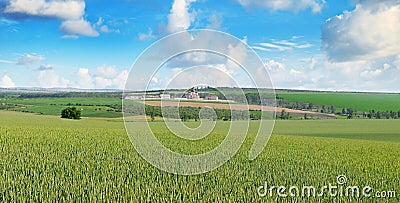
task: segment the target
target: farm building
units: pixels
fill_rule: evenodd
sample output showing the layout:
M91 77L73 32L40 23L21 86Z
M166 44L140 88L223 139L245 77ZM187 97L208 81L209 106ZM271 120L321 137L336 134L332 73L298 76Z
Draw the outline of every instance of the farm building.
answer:
M171 95L169 94L161 94L158 96L162 99L171 99Z
M200 100L200 97L198 93L194 91L190 91L192 92L189 92L185 94L185 98L192 100Z
M218 96L214 95L208 95L203 99L208 100L218 100L219 99Z

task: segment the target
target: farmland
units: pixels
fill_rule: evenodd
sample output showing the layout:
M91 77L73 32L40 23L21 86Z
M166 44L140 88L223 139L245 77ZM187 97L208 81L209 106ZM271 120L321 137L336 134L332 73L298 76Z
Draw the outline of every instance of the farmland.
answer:
M17 105L14 107L8 108L8 110L21 111L23 112L38 113L46 115L60 115L62 109L68 106L78 106L82 111L82 116L87 117L106 117L111 118L122 117L121 108L121 99L117 98L97 98L91 97L93 98L37 98L15 99L17 98L9 99L1 99L0 104L5 103L11 105Z
M310 202L339 202L344 201L377 202L399 202L400 158L400 120L319 120L297 121L278 121L271 139L262 154L253 161L247 159L249 150L254 140L255 130L251 128L239 152L223 166L209 173L192 176L183 176L167 173L152 166L140 157L131 144L125 131L122 119L113 119L85 118L79 121L61 119L57 116L38 115L15 112L0 111L0 167L0 201L11 201L20 202L29 199L33 201L117 201L121 202L132 201L190 201L285 202L289 199ZM370 186L377 190L397 190L397 197L388 199L370 198L355 199L346 197L295 197L280 198L275 195L263 197L257 196L257 188L267 182L274 185L319 185L336 184L336 177L343 174L347 176L349 185ZM218 121L218 126L210 136L216 138L176 145L178 139L166 130L162 122L149 122L153 130L160 132L157 138L165 145L178 152L197 153L215 145L214 140L222 140L229 122ZM252 120L251 126L257 122Z
M277 91L277 97L290 101L295 102L301 102L317 104L322 105L329 106L333 105L339 110L339 108L351 108L355 109L360 112L367 112L371 110L380 111L385 111L389 110L398 111L400 110L400 94L376 93L356 93L334 92L315 92L281 91Z

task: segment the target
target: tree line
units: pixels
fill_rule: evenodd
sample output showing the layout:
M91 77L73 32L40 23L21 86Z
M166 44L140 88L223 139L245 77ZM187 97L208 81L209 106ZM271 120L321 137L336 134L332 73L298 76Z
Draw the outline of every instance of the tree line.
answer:
M127 113L134 115L144 115L149 116L153 121L157 117L161 117L175 119L179 119L183 121L197 121L201 119L206 119L215 121L218 120L228 121L235 120L249 120L247 119L255 120L259 120L263 117L263 112L255 110L247 111L236 110L224 109L216 109L196 107L185 107L165 106L167 107L145 105L145 110L141 107L136 106L132 105L133 106L125 106L124 110L126 114Z
M334 114L340 116L345 116L349 119L358 118L381 119L396 119L400 118L400 110L396 111L395 110L377 111L373 109L366 112L360 112L353 108L338 108L332 105L320 105L311 103L287 101L282 98L277 97L277 105L280 107L299 110L305 110L317 112L321 113ZM291 117L287 115L286 116L282 114L277 117L283 119L287 119ZM285 111L284 114L288 114Z

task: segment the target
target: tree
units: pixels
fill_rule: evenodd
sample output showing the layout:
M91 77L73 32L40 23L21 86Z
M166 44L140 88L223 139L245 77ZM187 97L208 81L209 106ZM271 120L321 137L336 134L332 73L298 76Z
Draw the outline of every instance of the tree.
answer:
M354 115L353 112L352 112L348 114L347 118L349 119L353 119Z
M314 106L312 103L309 103L308 108L311 112Z
M395 112L391 110L390 111L390 116L393 120L395 117Z
M284 108L281 112L280 117L280 119L282 119L286 120L290 118L290 113L285 111L285 110Z
M381 113L379 110L376 114L376 118L379 119L381 119L382 114Z
M331 113L334 114L336 113L336 108L332 105L330 109L331 109Z
M81 119L81 110L76 108L77 107L68 107L64 109L63 109L61 113L61 118L74 119Z

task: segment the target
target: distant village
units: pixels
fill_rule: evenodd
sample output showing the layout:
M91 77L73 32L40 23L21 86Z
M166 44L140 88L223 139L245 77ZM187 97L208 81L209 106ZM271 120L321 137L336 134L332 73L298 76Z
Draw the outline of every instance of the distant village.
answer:
M171 94L166 94L168 93L161 92L158 94L153 94L133 95L127 95L123 98L128 99L156 99L175 100L201 100L218 101L219 99L217 95L212 94L208 94L203 97L205 98L201 98L198 92L193 88L190 89L190 90L185 93L181 96L175 96Z

